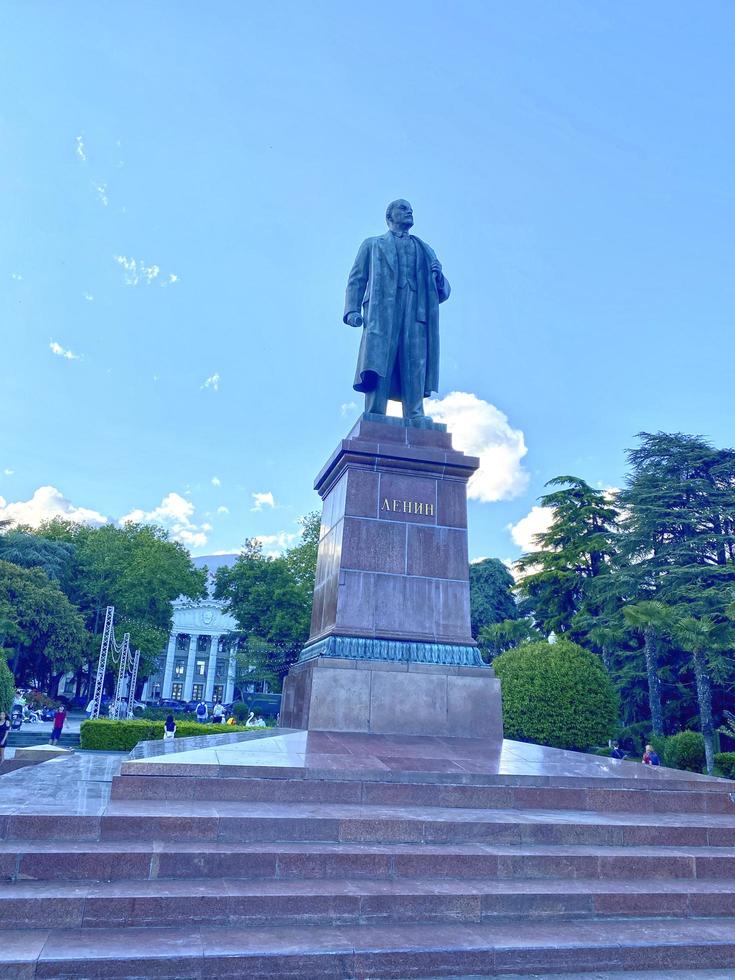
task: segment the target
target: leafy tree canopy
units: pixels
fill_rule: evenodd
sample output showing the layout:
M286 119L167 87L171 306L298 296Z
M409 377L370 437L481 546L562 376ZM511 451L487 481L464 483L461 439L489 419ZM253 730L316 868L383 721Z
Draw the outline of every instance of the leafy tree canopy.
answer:
M53 678L78 667L84 662L88 639L83 618L56 584L40 569L26 569L9 562L0 560L0 610L6 619L6 642L12 653L12 669L18 684L47 687Z
M308 638L309 633L319 531L319 515L311 514L302 520L302 535L300 543L282 556L274 557L264 555L260 543L253 539L247 540L244 549L233 566L220 568L216 574L215 596L225 601L230 612L248 641L261 641L252 648L259 651L259 662L263 660L262 651L266 646L270 651L268 665L262 664L263 670L283 677Z
M473 636L476 640L483 628L509 620L517 619L519 614L513 595L514 581L511 574L502 562L494 558L486 558L481 561L472 563L469 570L470 586L471 629Z

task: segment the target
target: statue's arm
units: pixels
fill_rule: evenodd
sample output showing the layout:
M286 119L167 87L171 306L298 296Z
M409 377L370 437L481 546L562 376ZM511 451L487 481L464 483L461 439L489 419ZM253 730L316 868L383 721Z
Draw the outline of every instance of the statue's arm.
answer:
M439 304L446 301L451 293L451 287L443 272L441 264L432 248L424 243L428 253L430 269L432 273L437 290Z
M367 239L361 245L354 263L349 275L346 292L343 322L350 324L349 318L355 314L360 317L369 275L370 255L370 243Z

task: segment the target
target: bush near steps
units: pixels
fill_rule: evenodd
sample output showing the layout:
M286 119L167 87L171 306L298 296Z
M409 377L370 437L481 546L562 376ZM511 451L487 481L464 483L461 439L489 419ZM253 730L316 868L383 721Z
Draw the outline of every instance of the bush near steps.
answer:
M80 729L80 748L85 749L116 751L130 751L141 741L162 740L165 721L138 719L117 721L105 719L96 719L83 722ZM264 730L246 726L217 725L177 721L175 738L183 738L200 735L210 735L234 732Z
M566 749L585 751L606 742L616 732L620 698L598 656L561 637L554 644L543 641L527 642L494 658L492 665L502 687L504 732L506 738Z

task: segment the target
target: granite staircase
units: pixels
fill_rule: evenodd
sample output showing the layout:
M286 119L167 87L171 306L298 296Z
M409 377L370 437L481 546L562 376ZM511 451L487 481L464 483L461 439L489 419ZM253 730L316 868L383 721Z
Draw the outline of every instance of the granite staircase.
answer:
M101 813L8 813L0 823L0 945L3 977L299 977L598 977L623 972L626 978L735 977L735 809L728 781L563 778L552 786L548 778L529 776L480 776L453 783L419 775L398 781L352 778L299 779L237 774L224 770L200 775L121 774L113 780L111 801Z

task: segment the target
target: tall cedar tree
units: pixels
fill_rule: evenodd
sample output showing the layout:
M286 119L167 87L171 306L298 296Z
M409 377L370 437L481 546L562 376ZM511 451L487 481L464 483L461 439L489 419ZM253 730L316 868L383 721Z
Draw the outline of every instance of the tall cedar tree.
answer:
M526 554L516 563L523 575L519 584L521 613L531 616L542 634L556 633L580 643L593 645L588 634L599 614L597 594L592 585L599 577L609 574L611 558L615 555L615 531L619 512L606 493L591 487L582 479L572 476L558 476L546 485L560 488L539 498L543 506L553 510L549 530L538 535L535 540L538 550Z
M620 534L621 593L635 603L657 602L666 608L666 624L661 620L655 628L666 635L670 647L667 656L673 660L680 672L693 672L708 767L711 771L713 751L713 682L721 687L733 681L730 654L735 636L726 612L735 590L735 450L717 449L699 435L639 433L640 446L627 454L632 469L620 502L624 514Z

